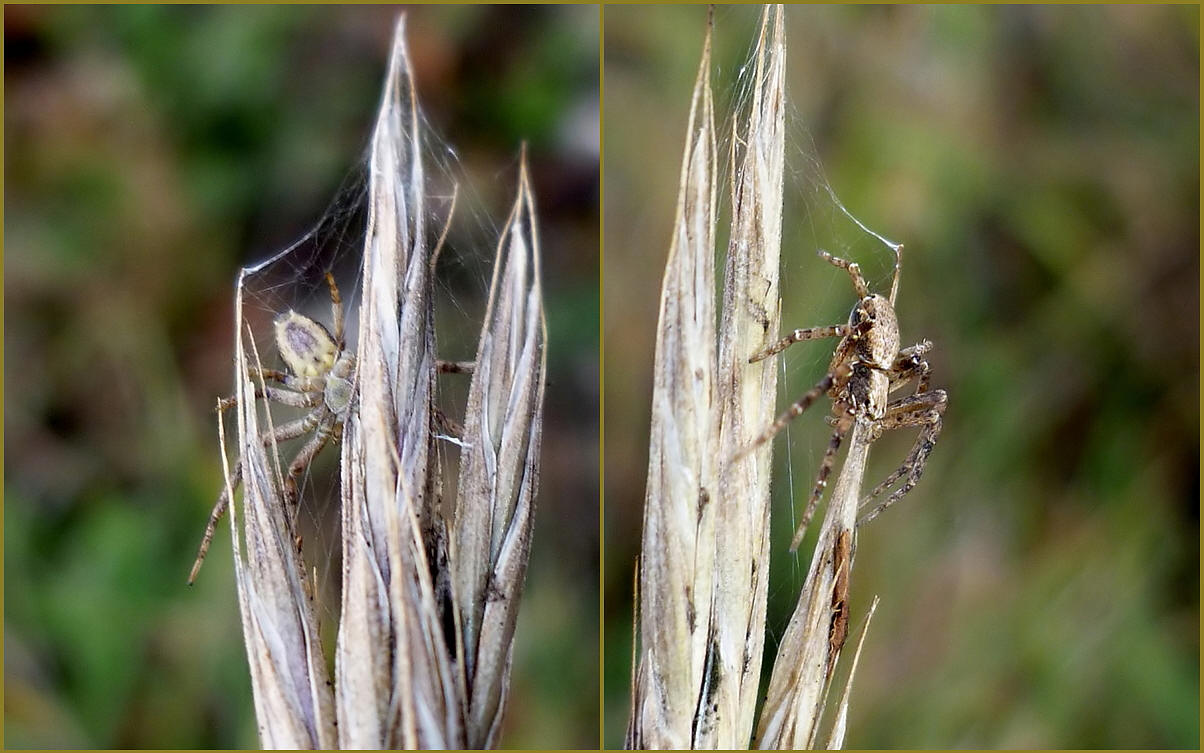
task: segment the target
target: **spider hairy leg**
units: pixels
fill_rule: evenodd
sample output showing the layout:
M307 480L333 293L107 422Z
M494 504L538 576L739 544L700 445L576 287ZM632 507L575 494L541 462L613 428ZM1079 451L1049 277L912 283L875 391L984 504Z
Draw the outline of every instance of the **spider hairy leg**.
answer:
M248 366L247 371L251 378L264 382L273 382L298 392L306 392L312 389L308 380L303 380L285 372L273 369L262 369L256 366ZM217 411L223 413L236 404L237 400L234 396L220 399ZM262 399L264 396L257 386L256 397Z
M337 345L342 349L344 334L344 323L343 319L344 313L341 296L339 290L332 274L328 271L324 277L329 287L332 306L332 321L334 329L334 339Z
M902 350L899 354L888 373L890 381L890 391L893 392L903 387L913 379L917 380L916 394L927 392L929 388L930 374L930 366L922 357L933 348L933 344L927 340L918 344Z
M897 296L899 285L899 281L901 273L901 263L902 253L904 248L902 244L897 244L894 248L896 258L890 294L888 299L891 305L894 306Z
M285 493L286 501L291 505L295 505L300 495L297 480L305 469L330 440L333 432L333 418L329 418L319 425L314 435L301 450L297 453L289 467L285 483Z
M876 425L872 436L875 440L884 431L915 426L920 427L920 432L911 450L901 466L876 487L861 503L859 507L864 508L874 498L905 476L907 481L888 498L860 518L858 526L868 523L906 495L918 482L925 468L927 460L941 432L943 415L947 402L945 390L935 390L904 398L898 401Z
M296 380L291 374L274 369L262 369L256 366L248 366L248 372L252 378L258 378L267 381L273 381L288 386L293 386L289 383Z
M268 399L286 405L299 408L314 408L321 400L321 394L316 396L311 392L305 392L268 386L264 388L256 387L254 394L256 399ZM218 413L224 413L237 404L237 397L232 397L220 399L217 408Z
M456 374L472 374L475 368L475 361L444 361L440 360L435 362L437 370L441 373Z
M832 337L845 337L853 330L847 325L837 325L833 326L817 327L803 329L796 329L789 335L757 352L748 359L749 364L757 362L783 351L793 344L807 341Z
M818 249L817 255L829 263L839 268L846 270L850 276L851 280L859 298L867 298L870 294L868 286L861 274L859 264L837 257L822 249Z
M216 527L227 510L230 500L230 493L241 483L242 473L242 462L241 457L236 463L228 485L224 485L212 510L193 566L188 581L188 586L193 584L206 557L215 534ZM277 427L275 433L265 433L260 440L266 445L299 437L311 431L313 426L309 416Z
M188 578L187 584L192 587L197 577L209 550L218 524L226 512L229 502L229 490L236 488L241 483L242 466L241 458L235 465L231 474L229 486L223 485L222 490L216 503L212 510L204 532L198 552Z
M833 466L836 454L844 438L852 424L852 419L849 414L845 414L833 420L836 430L831 437L828 447L823 457L814 488L801 520L792 539L789 549L789 553L795 553L801 544L807 528L813 517Z
M747 446L738 452L733 461L741 459L770 440L793 420L804 413L812 404L835 386L839 387L847 381L852 369L848 363L842 363L834 371L827 374L810 390L778 417L773 424Z
M433 412L433 420L436 433L458 438L462 440L465 432L464 426L445 414L442 410L435 408Z

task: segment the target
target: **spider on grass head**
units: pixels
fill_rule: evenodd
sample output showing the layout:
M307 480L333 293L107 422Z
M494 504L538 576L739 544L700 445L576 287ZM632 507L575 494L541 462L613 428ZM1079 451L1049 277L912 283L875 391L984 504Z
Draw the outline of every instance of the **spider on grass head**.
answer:
M847 324L798 330L750 356L750 364L776 354L795 343L829 337L841 337L825 376L743 451L742 455L767 442L825 393L832 399L832 414L827 420L835 428L821 463L816 483L789 551L796 551L822 494L842 439L858 419L869 422L868 442L876 441L885 431L918 425L920 433L904 463L860 502L862 507L906 476L904 483L885 500L860 518L858 525L867 523L910 491L917 483L940 432L947 399L944 390L929 390L930 368L923 356L934 346L927 340L901 350L898 323L894 307L899 285L902 247L897 245L895 269L889 298L870 292L857 264L818 250L820 258L848 272L859 299L852 310ZM892 400L889 395L913 379L917 381L915 393Z
M249 369L263 383L255 389L255 397L309 411L304 416L265 432L260 439L266 446L312 434L290 464L284 484L285 502L292 506L300 496L297 480L329 440L341 441L344 423L351 412L357 356L346 348L344 340L344 313L341 297L333 276L326 273L332 307L333 334L317 321L291 310L277 316L274 321L276 347L288 371ZM235 464L229 486L224 485L208 521L188 583L194 582L211 545L218 523L229 505L231 492L241 482L242 458ZM467 374L473 371L475 363L436 361L436 369L444 373ZM457 424L436 409L435 422L449 432L463 434ZM218 413L222 414L238 402L232 397L218 401Z
M255 397L309 410L303 417L281 425L261 436L262 443L268 445L312 434L290 464L284 487L285 498L290 505L295 503L299 495L297 479L328 441L341 439L343 425L350 411L354 389L353 381L356 365L355 355L345 348L342 300L333 276L326 273L332 307L333 334L317 321L291 310L277 316L274 321L276 345L288 371L251 369L251 373L264 383L255 389ZM193 583L208 552L218 523L228 507L230 491L239 485L242 472L242 457L235 465L229 485L224 485L210 516L188 583ZM237 403L236 399L232 397L218 402L219 415Z

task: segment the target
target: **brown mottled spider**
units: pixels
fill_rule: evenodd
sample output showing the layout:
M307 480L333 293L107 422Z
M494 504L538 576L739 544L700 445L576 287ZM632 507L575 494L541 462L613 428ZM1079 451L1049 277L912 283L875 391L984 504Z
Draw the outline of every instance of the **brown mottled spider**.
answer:
M352 403L356 355L345 349L342 300L332 274L326 274L332 304L333 334L315 320L291 310L277 316L274 322L276 346L289 371L250 369L253 375L281 386L264 384L255 390L255 397L309 410L305 416L276 427L274 432L265 432L261 440L267 445L300 437L312 432L313 436L296 455L289 467L284 490L286 500L293 505L299 496L296 480L330 439L339 440ZM229 492L241 482L242 458L235 465L229 485L224 485L208 521L188 583L193 583L210 547L217 525L229 504ZM218 410L220 414L237 403L235 397L219 401Z
M933 346L928 340L900 351L898 323L894 308L898 290L902 247L897 246L894 274L889 298L870 293L857 264L818 250L820 258L847 271L859 297L847 324L798 330L750 356L750 364L781 352L794 343L829 337L843 338L835 350L826 375L748 446L746 453L770 440L793 419L803 413L813 402L826 393L832 400L832 414L827 421L835 428L820 466L816 483L789 551L796 551L823 492L837 452L846 433L859 418L869 421L868 442L874 442L887 430L916 426L921 430L905 462L859 504L863 509L872 499L906 476L906 480L889 498L861 517L858 526L870 521L912 489L918 481L942 427L942 416L947 403L944 390L929 390L930 367L923 357ZM915 393L892 400L889 395L913 379L917 380Z

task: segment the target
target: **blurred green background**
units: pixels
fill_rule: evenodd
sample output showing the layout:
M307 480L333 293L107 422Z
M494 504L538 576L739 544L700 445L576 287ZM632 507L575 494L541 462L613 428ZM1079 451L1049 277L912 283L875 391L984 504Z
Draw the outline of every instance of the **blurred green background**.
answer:
M854 625L876 593L882 598L861 659L850 711L849 748L1199 748L1199 226L1199 7L799 6L787 9L789 125L783 252L783 329L845 322L854 299L847 277L814 257L817 245L852 256L879 289L889 285L890 254L848 228L826 224L834 209L817 191L808 159L817 156L844 205L871 227L906 245L898 307L904 343L932 339L934 383L950 394L943 433L919 487L861 533L852 584ZM606 744L620 746L629 706L632 565L639 546L659 284L671 230L690 96L703 39L706 9L606 7L604 21L605 634ZM819 409L799 420L776 443L767 672L811 558L785 554L829 434ZM758 8L721 7L716 11L715 82L720 134L758 24ZM832 347L808 342L784 353L779 405L784 406L821 377ZM866 482L874 485L902 460L915 434L901 432L874 445Z
M309 230L361 157L370 137L397 7L42 7L5 6L5 267L4 743L7 747L160 748L252 748L258 745L232 579L228 531L224 523L195 589L183 585L221 478L213 400L231 390L233 286L238 267L266 257ZM448 255L467 271L440 287L451 308L481 309L494 249L482 211L500 225L513 200L520 142L527 140L542 244L549 343L543 470L535 524L534 551L519 619L505 746L595 747L598 734L598 14L597 7L430 7L410 10L409 37L421 105L457 152L478 206L465 215L469 240L486 239L482 249L454 233ZM462 334L455 357L470 357L476 341Z

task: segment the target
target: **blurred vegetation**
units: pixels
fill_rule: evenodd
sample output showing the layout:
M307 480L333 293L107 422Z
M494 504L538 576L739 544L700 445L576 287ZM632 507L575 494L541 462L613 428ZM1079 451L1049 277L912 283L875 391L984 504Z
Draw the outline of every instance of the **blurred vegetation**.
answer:
M823 222L834 210L817 189L808 159L818 157L844 204L869 226L906 245L898 307L905 344L931 338L934 383L950 393L944 432L917 490L862 532L852 584L855 625L876 593L882 597L853 688L849 748L1199 748L1199 247L1199 7L807 6L788 10L788 88L792 103L783 245L783 329L843 322L853 301L847 278L815 258L816 245L853 255L878 288L889 284L890 254L864 236ZM620 746L629 706L632 568L639 545L660 270L667 252L690 96L704 31L705 9L613 7L605 9L604 227L606 396L605 719L607 745ZM802 418L777 442L767 673L811 557L785 551L829 435L820 411ZM731 110L735 79L756 32L757 9L722 7L716 11L716 103ZM812 342L783 354L782 406L820 379L832 349ZM901 461L913 437L902 431L875 444L866 481L874 485Z
M233 282L238 268L283 247L312 226L369 143L396 7L6 6L5 20L5 622L5 744L9 747L158 748L247 748L258 746L224 524L196 588L183 586L221 477L212 405L231 388ZM421 103L431 121L457 149L463 170L495 223L501 223L513 199L520 141L528 140L543 250L549 344L544 461L533 554L518 630L505 745L524 747L594 747L598 728L597 494L598 306L598 8L429 6L411 10L409 36ZM447 284L457 305L482 306L493 247L480 248L475 273ZM489 226L468 231L486 239Z

